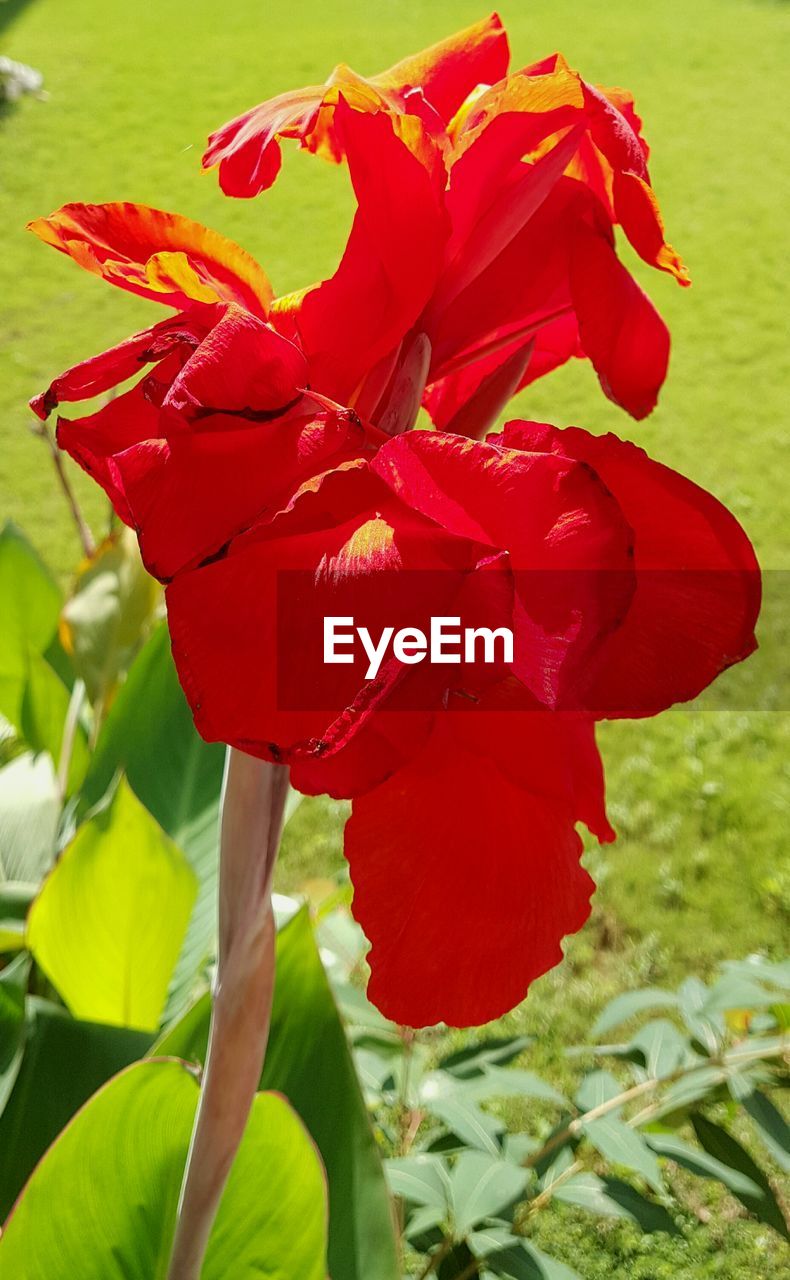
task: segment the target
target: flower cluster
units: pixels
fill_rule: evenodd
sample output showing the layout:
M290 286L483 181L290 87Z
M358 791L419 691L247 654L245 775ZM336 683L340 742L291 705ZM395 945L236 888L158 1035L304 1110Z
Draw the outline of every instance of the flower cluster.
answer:
M715 498L621 439L521 420L489 433L513 393L573 357L590 359L606 395L638 420L651 413L666 373L670 341L663 320L615 252L617 226L643 260L688 285L684 264L666 240L634 104L627 92L587 84L559 55L511 73L506 32L494 16L371 78L339 65L324 84L282 94L230 122L211 137L204 159L230 197L255 197L278 176L281 138L348 167L358 206L345 250L331 279L276 299L262 269L238 246L188 219L134 204L70 205L31 225L38 236L108 282L173 308L176 313L61 375L32 405L40 416L136 380L87 417L58 419L57 442L106 489L119 516L137 530L145 565L165 584L174 658L201 734L289 767L297 789L354 799L345 837L357 917L372 943L370 996L386 1014L407 1025L480 1023L509 1010L561 955L561 938L584 924L593 885L582 866L577 822L610 841L594 727L599 718L650 715L699 693L720 671L752 652L760 577L747 535ZM393 625L448 612L467 624L508 625L516 639L512 663L411 667L389 655L371 680L353 666L318 669L319 618L346 613ZM282 696L284 656L308 696L297 703ZM412 431L423 405L434 429ZM282 595L282 579L308 586Z

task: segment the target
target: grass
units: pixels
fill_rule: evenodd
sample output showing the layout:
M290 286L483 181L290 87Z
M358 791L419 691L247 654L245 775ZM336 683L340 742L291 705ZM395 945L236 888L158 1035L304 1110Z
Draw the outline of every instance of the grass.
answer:
M346 176L304 156L288 154L280 186L256 202L229 202L196 168L209 129L269 93L324 77L338 59L369 72L481 15L483 0L296 1L277 7L254 0L165 0L147 9L110 0L37 0L27 5L0 0L0 50L43 70L50 100L23 102L0 117L0 224L6 251L0 264L0 516L18 520L61 574L77 559L77 544L41 446L29 433L26 400L62 369L156 318L156 307L111 290L24 234L24 222L69 200L133 199L169 207L218 227L254 252L282 292L329 272L347 231L351 206ZM669 381L654 417L637 427L603 398L587 365L569 367L529 391L517 406L527 416L628 434L726 500L749 529L765 567L790 568L790 511L786 499L790 350L786 341L786 212L790 198L787 55L790 5L764 0L662 0L591 5L581 0L503 1L517 64L559 47L589 78L633 88L653 147L653 174L672 239L688 259L695 288L683 293L667 278L641 274L673 329L674 349ZM790 786L790 725L786 714L746 709L738 711L675 710L655 722L604 726L602 737L618 844L586 855L600 886L591 925L569 944L565 965L535 985L529 1000L503 1023L536 1036L529 1064L562 1083L568 1071L562 1045L582 1039L596 1010L615 991L649 982L672 983L693 970L706 975L719 959L759 951L780 954L790 912L790 876L786 855ZM707 1226L680 1240L648 1237L565 1210L546 1215L541 1242L587 1277L778 1279L787 1260L765 1229L731 1215L726 1203ZM322 800L304 803L289 827L280 877L284 888L339 867L343 807ZM92 521L104 518L98 492L78 476L77 488ZM772 582L777 604L782 574Z

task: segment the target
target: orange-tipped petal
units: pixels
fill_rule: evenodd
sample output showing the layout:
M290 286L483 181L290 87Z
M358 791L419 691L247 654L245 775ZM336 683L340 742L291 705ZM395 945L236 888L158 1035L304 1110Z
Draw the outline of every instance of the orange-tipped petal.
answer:
M246 251L218 233L179 215L128 202L100 204L67 204L47 218L35 219L29 228L46 243L73 258L81 267L128 291L182 310L193 303L235 302L260 318L266 318L273 293L266 274Z

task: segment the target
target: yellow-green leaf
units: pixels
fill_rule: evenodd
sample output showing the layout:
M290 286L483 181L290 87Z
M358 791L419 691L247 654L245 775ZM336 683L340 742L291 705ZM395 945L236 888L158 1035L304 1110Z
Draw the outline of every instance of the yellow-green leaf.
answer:
M196 879L184 856L122 781L110 806L80 828L44 884L30 911L27 945L75 1017L144 1029L158 1027L170 979L180 950L196 894Z

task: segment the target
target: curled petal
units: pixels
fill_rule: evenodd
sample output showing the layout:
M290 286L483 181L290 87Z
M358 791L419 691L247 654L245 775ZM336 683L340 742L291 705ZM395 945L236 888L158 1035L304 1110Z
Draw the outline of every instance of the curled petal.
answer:
M604 394L638 420L647 416L655 407L668 367L670 343L667 327L647 295L618 259L613 247L606 238L587 226L581 226L572 244L570 268L571 291L582 346L597 372Z
M82 362L58 376L46 390L33 398L29 405L40 419L45 419L62 403L86 400L111 390L137 373L148 363L158 362L175 350L196 346L203 327L196 326L191 318L183 314L168 319L125 340L120 344Z
M371 465L399 498L456 536L475 540L506 553L515 579L514 630L514 671L540 702L553 707L563 703L606 634L619 623L632 591L631 532L618 504L592 471L571 458L554 457L552 467L545 466L547 455L520 453L493 443L477 443L461 437L420 432L390 441L380 449Z
M479 83L493 83L506 74L509 54L506 35L497 14L493 15L374 76L365 78L343 64L336 66L325 84L283 93L238 116L211 135L202 161L205 170L218 166L220 186L228 196L253 197L272 185L281 165L279 139L296 138L302 147L338 164L345 158L347 145L334 115L341 97L359 112L389 111L396 115L415 115L433 132L441 134L452 116Z
M41 239L72 258L85 269L126 290L179 309L187 308L192 303L236 302L255 315L266 318L273 291L264 272L245 250L220 234L179 215L128 202L101 204L67 204L47 218L38 218L29 227Z
M512 447L541 448L576 457L594 469L617 499L634 531L635 592L621 626L606 639L579 693L579 703L596 716L631 717L654 715L676 702L693 699L725 669L748 656L756 646L754 631L760 605L760 571L752 546L736 519L710 494L676 472L650 459L643 450L610 434L598 438L578 428L560 429L539 424L515 422L506 426L504 436Z

